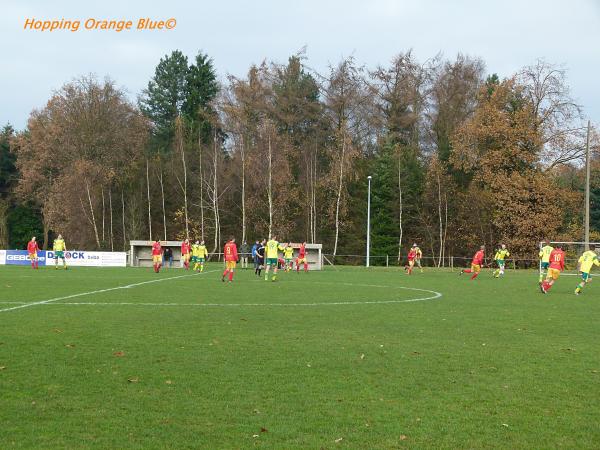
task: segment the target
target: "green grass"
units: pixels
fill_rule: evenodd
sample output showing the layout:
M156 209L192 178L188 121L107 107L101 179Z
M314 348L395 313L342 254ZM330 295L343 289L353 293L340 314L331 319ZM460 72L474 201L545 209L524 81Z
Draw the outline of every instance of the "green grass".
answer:
M74 268L68 271L4 266L0 268L0 302L34 302L157 279L163 281L0 312L0 448L316 448L524 448L600 448L600 363L598 349L600 285L590 284L581 297L573 296L577 277L562 277L548 295L539 294L535 272L508 272L505 279L494 279L487 271L474 282L455 273L428 271L408 277L398 269L345 268L305 274L281 274L277 283L259 281L250 270L237 272L234 284L221 284L218 264L202 275L166 280L185 273L176 269L156 275L151 270ZM399 288L403 286L442 292L441 298L418 302L327 305L333 302L372 302L406 300L433 294ZM323 303L311 306L216 306L248 304ZM175 303L181 305L153 306L140 303ZM20 305L3 303L0 310ZM109 304L71 305L84 302Z

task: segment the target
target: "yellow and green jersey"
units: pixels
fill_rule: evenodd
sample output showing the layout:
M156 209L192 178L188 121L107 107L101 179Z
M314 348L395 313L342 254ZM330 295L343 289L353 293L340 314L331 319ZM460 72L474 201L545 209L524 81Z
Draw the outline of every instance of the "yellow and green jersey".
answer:
M422 258L422 251L419 247L415 247L414 249L416 256L417 260L418 259Z
M285 249L284 248L280 246L278 242L274 240L269 240L266 245L266 258L269 259L277 259L278 257L278 252L279 250L283 251Z
M293 257L294 249L291 247L285 247L284 252L284 258L287 259L292 259Z
M550 261L550 255L554 249L552 246L547 245L547 246L542 247L541 251L539 253L539 258L540 256L542 262L547 263L551 262Z
M580 267L580 271L584 273L589 273L593 265L600 266L600 262L597 255L594 251L589 250L584 252L579 259Z
M55 239L53 243L53 251L65 251L66 248L64 239Z
M501 249L497 251L495 255L494 260L505 260L506 257L510 256L510 254L508 250L506 249Z
M200 258L206 258L208 255L208 253L205 245L193 244L192 247L192 256Z

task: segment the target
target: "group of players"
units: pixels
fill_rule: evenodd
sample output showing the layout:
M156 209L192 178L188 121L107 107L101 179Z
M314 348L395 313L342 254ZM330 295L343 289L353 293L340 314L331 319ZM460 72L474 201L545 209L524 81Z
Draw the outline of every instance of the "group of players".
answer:
M552 247L548 241L545 241L539 253L540 259L540 271L539 286L542 293L546 294L551 288L559 277L565 266L565 253L562 248L562 244L557 244L556 248ZM580 295L585 285L591 281L590 271L594 265L600 266L600 262L597 255L595 245L590 244L589 249L584 252L578 260L578 268L581 278L579 283L574 291L575 295ZM547 270L545 280L543 279L544 271Z
M283 268L287 272L293 270L294 258L294 249L291 242L280 244L274 234L269 240L256 241L252 249L251 255L254 263L255 274L260 277L263 270L265 271L264 281L269 281L269 274L272 268L272 281L276 281L279 268ZM209 255L204 241L197 241L191 245L188 238L181 243L181 252L184 268L190 271L190 265L193 264L192 270L202 272L206 261ZM236 266L240 259L235 238L231 236L224 246L223 251L225 267L221 280L232 282ZM155 240L152 245L152 255L154 272L159 273L162 265L163 257L163 249L159 240ZM295 260L297 274L302 264L304 272L308 272L308 263L306 255L306 243L304 242L298 247L298 254ZM242 258L247 261L247 255L243 253ZM283 254L283 261L279 256L280 250Z
M294 258L294 249L291 243L283 244L278 242L275 235L268 240L257 241L252 248L251 256L254 263L255 274L260 277L264 269L266 282L269 278L269 274L272 270L271 280L275 281L280 267L287 271L293 270ZM565 253L559 243L555 248L550 245L549 241L545 241L539 253L540 262L539 289L546 295L565 268ZM187 238L180 245L184 269L202 272L209 254L204 241L196 241L192 245ZM579 295L587 283L591 281L590 273L593 266L600 266L600 262L594 245L590 245L590 249L584 252L577 262L581 279L575 290L575 294ZM227 279L231 282L240 257L234 237L231 237L225 245L223 251L225 262L225 269L222 275L223 282ZM461 270L460 274L471 273L471 280L476 279L484 266L485 248L483 244L472 258L470 269ZM505 274L505 261L510 254L505 244L501 244L496 251L494 258L497 268L493 273L497 279ZM411 275L415 265L423 272L421 263L422 251L415 242L408 253L408 264L404 267L407 274ZM68 268L65 257L66 245L61 233L53 242L55 269L59 268L57 260L61 259L64 270ZM153 268L156 273L160 272L163 260L163 249L159 240L154 240L152 247ZM35 236L28 242L27 249L32 269L39 269L38 255L39 247ZM301 264L304 271L308 272L308 264L306 256L306 242L299 246L296 261L296 270L299 274ZM279 252L283 252L283 261L279 256ZM241 257L246 260L247 254Z
M65 270L68 268L65 257L66 247L64 239L60 233L53 242L53 249L55 264L55 269L58 269L58 260L62 258L63 267ZM30 260L32 269L39 269L39 264L38 251L40 251L37 241L35 236L33 236L27 245L28 259Z
M550 290L565 268L565 253L560 242L556 247L552 247L549 241L545 241L539 252L540 264L539 287L541 292L545 294ZM590 244L589 249L584 252L578 259L578 269L581 279L574 292L576 295L580 295L585 285L591 281L590 273L593 266L600 266L600 261L597 254L595 245ZM470 269L461 270L460 274L471 273L471 280L474 280L479 274L484 263L485 253L485 247L483 244L472 258L471 267ZM498 267L493 275L497 278L504 275L505 260L510 254L505 244L502 244L495 253L494 259Z

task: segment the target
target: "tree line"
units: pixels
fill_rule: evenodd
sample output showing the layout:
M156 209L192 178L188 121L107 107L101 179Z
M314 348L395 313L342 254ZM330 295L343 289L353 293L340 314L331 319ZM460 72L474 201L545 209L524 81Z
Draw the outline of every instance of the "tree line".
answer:
M321 73L308 68L303 52L291 56L286 63L266 62L251 66L244 77L227 76L220 82L211 58L201 52L191 60L179 50L163 57L135 103L111 80L85 76L69 82L51 96L46 105L32 111L25 129L17 132L7 124L0 137L0 247L22 247L32 234L37 234L45 247L57 232L66 236L72 248L126 250L130 239L202 239L215 252L229 235L249 241L275 233L285 240L323 243L325 252L336 256L365 253L367 176L372 176L372 254L402 257L414 241L440 265L446 256L465 256L482 243L492 247L503 241L519 258L533 257L539 239L582 240L584 172L581 165L585 150L584 112L569 92L565 69L540 60L504 79L486 72L482 59L460 55L450 61L439 55L422 62L410 50L396 55L389 64L369 69L348 56ZM600 239L600 169L597 134L592 132L592 231Z

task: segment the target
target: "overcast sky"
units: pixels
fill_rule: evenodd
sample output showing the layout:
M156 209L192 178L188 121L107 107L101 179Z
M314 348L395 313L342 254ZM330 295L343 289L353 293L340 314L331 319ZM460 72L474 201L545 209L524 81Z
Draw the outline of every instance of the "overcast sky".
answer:
M94 73L99 77L109 76L134 99L147 84L160 58L175 49L181 49L191 59L200 49L212 58L222 80L227 74L244 75L250 65L266 59L285 62L288 56L306 46L307 64L319 71L343 57L351 55L368 67L387 64L396 53L412 48L421 62L440 52L452 59L459 52L483 58L488 73L496 72L503 78L540 58L565 66L573 95L593 122L600 122L600 90L598 84L600 69L600 0L452 0L295 0L164 1L156 2L145 1L105 0L94 5L81 1L63 1L3 0L0 4L0 40L2 59L0 70L0 125L9 122L18 129L24 128L31 109L43 107L53 91L69 80L84 74ZM178 20L176 28L168 31L69 31L40 32L22 29L26 19L90 19L128 19L134 21L141 17Z

